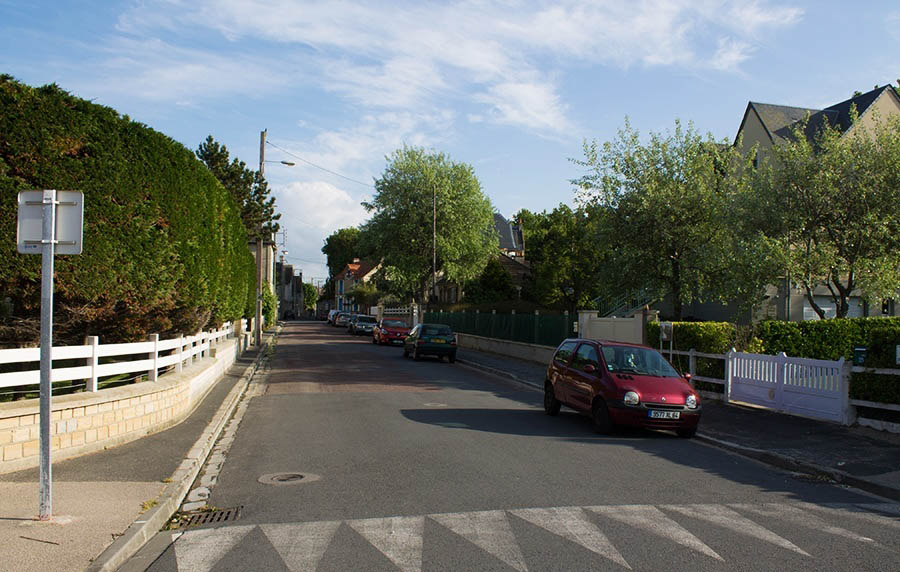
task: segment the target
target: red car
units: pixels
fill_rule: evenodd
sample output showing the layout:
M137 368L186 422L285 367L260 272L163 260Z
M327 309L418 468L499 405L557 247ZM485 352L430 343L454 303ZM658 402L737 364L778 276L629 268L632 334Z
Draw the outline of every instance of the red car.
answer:
M607 433L616 425L673 430L681 437L688 438L695 436L700 417L700 402L698 394L689 383L690 375L682 376L656 350L642 345L586 339L566 339L557 349L547 370L545 385L544 408L548 415L557 415L562 404L590 415L598 433Z
M387 344L403 345L405 339L409 334L410 329L404 320L384 318L373 329L373 343L382 345Z

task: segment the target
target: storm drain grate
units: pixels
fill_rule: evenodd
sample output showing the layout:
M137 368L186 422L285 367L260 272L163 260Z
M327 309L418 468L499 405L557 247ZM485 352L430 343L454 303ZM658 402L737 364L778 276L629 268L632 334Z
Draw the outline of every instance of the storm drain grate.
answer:
M182 514L174 528L186 528L195 526L220 524L236 520L241 516L242 505L234 508L201 511Z
M810 483L819 484L833 484L837 482L831 477L827 475L818 473L813 474L809 473L792 473L791 476L794 480Z

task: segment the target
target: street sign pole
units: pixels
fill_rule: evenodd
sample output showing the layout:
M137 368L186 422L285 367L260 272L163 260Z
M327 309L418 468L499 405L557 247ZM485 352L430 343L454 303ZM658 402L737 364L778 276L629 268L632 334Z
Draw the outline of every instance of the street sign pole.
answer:
M53 298L53 284L56 217L56 190L43 190L42 212L42 271L41 294L41 333L40 356L40 507L39 520L50 520L52 512L51 445L50 440L51 398Z

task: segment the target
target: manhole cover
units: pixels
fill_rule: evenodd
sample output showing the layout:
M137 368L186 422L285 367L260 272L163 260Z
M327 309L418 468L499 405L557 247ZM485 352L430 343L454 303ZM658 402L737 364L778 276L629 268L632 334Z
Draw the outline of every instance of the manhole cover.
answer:
M288 472L284 473L276 473L263 475L258 478L259 483L273 485L290 485L316 481L322 477L310 473Z
M236 520L240 517L242 506L225 509L207 510L182 514L178 517L177 522L171 523L170 528L185 528L210 524L219 524Z

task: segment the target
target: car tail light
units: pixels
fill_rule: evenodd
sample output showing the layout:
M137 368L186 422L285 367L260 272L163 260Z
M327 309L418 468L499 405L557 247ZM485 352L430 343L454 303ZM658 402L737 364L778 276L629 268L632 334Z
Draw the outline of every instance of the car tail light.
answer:
M416 343L418 345L423 345L427 342L426 341L422 339L418 339Z

